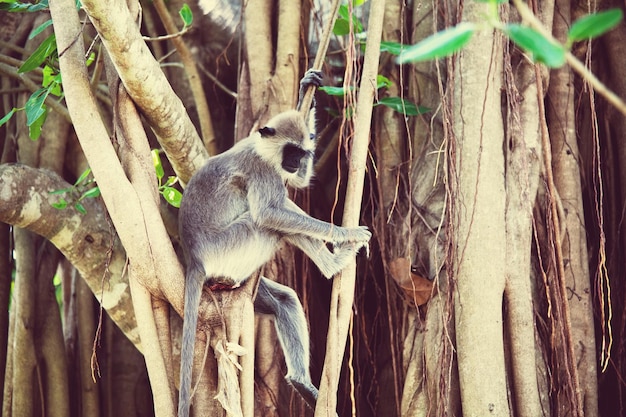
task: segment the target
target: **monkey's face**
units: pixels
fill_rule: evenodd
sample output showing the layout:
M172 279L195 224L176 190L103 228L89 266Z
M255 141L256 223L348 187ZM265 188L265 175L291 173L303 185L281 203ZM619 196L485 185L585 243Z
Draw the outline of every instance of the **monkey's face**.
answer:
M316 141L309 132L300 114L295 111L289 111L281 114L269 121L267 126L259 130L260 137L257 143L257 150L260 156L271 164L288 185L295 188L307 187L313 174L313 160Z

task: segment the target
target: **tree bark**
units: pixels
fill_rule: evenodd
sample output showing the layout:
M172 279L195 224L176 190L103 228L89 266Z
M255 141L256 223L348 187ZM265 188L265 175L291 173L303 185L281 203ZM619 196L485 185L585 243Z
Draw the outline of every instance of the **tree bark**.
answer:
M502 86L502 37L493 31L476 31L471 40L459 54L455 76L454 130L456 149L455 173L451 174L451 182L455 184L453 230L455 245L454 261L456 284L455 305L456 336L463 415L476 416L489 414L503 416L510 415L506 387L502 306L506 267L501 251L506 245L504 162L503 148L504 138L500 93ZM463 21L479 22L488 11L487 4L468 2L463 7ZM489 51L489 59L485 59L485 48Z

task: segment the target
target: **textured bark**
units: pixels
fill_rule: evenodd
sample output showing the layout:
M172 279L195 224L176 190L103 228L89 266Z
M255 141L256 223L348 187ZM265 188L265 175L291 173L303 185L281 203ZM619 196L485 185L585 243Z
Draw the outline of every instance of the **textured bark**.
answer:
M560 219L565 233L562 234L563 259L567 294L562 294L569 304L572 344L575 357L573 361L577 367L581 392L576 394L582 402L584 415L589 417L598 416L596 354L591 283L589 269L579 161L580 157L576 135L575 106L575 95L572 71L566 66L552 71L548 93L547 115L552 149L552 167L554 174L554 180L565 215L565 219ZM554 16L554 34L559 39L564 39L571 23L570 6L569 1L557 1L556 12Z
M455 79L455 112L456 176L451 179L456 182L453 225L455 245L454 274L457 282L455 298L456 341L463 413L472 416L492 414L502 416L510 415L506 386L502 306L506 267L504 256L498 255L506 245L504 162L503 148L504 138L500 93L502 86L502 37L492 31L479 31L459 54ZM463 21L478 22L488 9L483 3L469 2L463 8ZM485 59L486 50L489 58Z

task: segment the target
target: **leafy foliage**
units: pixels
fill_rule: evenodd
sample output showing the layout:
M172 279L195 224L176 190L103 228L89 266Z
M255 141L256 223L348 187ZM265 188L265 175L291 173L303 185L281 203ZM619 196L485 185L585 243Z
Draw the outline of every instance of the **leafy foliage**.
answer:
M57 195L65 195L57 202L52 204L53 207L60 210L66 208L71 205L82 214L86 214L87 212L81 201L87 198L96 198L100 196L100 191L91 175L91 169L87 168L81 175L72 186L67 188L51 191L50 194Z
M151 152L152 158L158 181L158 188L159 192L169 204L179 209L182 198L182 193L177 189L172 186L178 182L178 178L175 176L169 176L164 184L162 181L165 175L165 174L161 159L159 154L159 150L153 149Z
M514 42L525 51L530 54L534 61L543 63L549 67L556 68L562 66L565 62L565 50L562 46L551 41L534 29L529 27L516 24L510 24L505 26L504 31L509 37Z
M454 27L438 32L415 44L402 50L397 60L400 64L412 62L419 62L431 60L449 56L456 52L467 44L476 30L476 24L465 22Z

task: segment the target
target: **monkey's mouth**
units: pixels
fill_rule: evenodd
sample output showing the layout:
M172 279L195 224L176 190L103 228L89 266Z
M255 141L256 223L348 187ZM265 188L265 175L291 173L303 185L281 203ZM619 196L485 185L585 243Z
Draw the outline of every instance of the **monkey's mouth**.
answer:
M222 291L233 290L239 287L241 283L236 282L233 280L229 279L225 281L221 281L215 278L210 278L205 282L205 286L209 288L212 291Z

